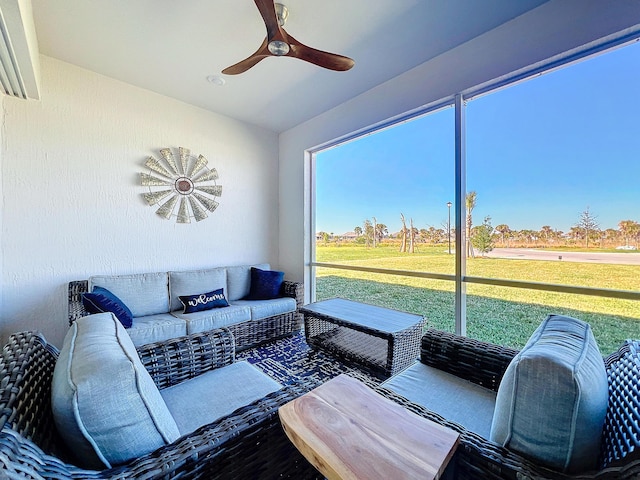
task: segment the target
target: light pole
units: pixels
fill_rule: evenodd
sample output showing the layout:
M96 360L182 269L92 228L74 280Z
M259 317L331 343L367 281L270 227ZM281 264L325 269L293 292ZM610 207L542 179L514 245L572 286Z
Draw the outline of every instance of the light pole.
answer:
M451 218L451 213L450 215L452 203L451 201L447 202L448 212L448 225L447 223L448 230L447 228L448 234L448 253L451 254L451 228L450 224Z

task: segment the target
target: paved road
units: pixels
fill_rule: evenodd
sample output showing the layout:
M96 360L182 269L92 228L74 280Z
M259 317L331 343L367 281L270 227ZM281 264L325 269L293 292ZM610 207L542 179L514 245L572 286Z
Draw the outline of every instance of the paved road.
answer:
M597 263L622 264L631 265L640 265L640 252L625 253L575 252L541 250L518 248L495 248L485 256L499 258L524 259L548 260L576 262Z

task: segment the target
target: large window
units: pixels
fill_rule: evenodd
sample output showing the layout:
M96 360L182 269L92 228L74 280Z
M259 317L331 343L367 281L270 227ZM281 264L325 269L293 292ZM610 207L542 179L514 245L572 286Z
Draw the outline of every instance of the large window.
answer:
M635 43L476 97L460 98L457 108L466 109L459 137L454 136L456 110L452 106L428 112L419 117L315 154L315 245L316 299L340 296L424 314L432 327L462 331L479 338L520 348L545 315L553 312L575 316L591 323L604 353L614 350L623 338L640 337L640 136L637 131L640 97L630 94L640 82L640 43ZM464 175L465 192L456 191L455 168ZM463 144L466 158L455 158L456 140ZM464 308L454 306L456 287Z
M454 274L453 262L447 258L427 256L435 245L439 253L448 243L450 203L454 194L454 146L453 109L449 107L316 154L316 236L320 247L316 257L318 261L407 270L433 271ZM417 252L423 255L406 255Z

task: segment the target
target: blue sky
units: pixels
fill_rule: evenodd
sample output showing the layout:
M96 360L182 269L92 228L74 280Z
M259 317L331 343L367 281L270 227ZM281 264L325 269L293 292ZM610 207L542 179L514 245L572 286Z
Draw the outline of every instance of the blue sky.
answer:
M480 224L485 216L490 216L493 225L506 224L513 230L529 229L538 230L544 225L566 232L579 221L580 215L587 207L602 229L615 228L620 220L640 220L640 93L640 42L630 45L469 101L467 107L467 191L477 191L477 204L473 214L474 224ZM317 154L317 184L316 230L338 234L353 230L367 218L386 224L392 233L400 230L400 212L418 228L446 228L449 201L454 202L454 110L447 108Z

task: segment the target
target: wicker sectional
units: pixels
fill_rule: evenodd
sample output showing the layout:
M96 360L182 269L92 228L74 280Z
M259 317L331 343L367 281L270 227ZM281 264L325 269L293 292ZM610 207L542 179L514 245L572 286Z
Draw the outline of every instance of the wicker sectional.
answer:
M58 351L36 332L23 332L11 335L0 359L0 426L0 477L36 479L49 478L81 479L176 478L230 479L239 478L317 478L317 473L296 450L282 431L277 414L278 407L306 392L313 384L291 383L264 397L155 451L117 467L103 470L89 470L78 468L55 427L51 405L51 384ZM233 338L220 330L180 338L172 341L148 345L137 349L143 363L160 389L200 375L225 362L228 350L233 349Z
M281 299L248 301L241 298L249 292L246 278L249 274L250 266L236 266L234 267L219 267L206 270L125 276L130 278L141 277L144 284L145 275L165 275L164 283L165 307L157 307L153 314L137 317L134 312L134 325L128 332L136 346L162 341L193 333L198 333L217 328L228 328L235 337L236 350L240 351L273 339L281 338L301 329L302 325L302 316L298 311L303 303L303 284L285 280L281 286ZM225 272L224 286L227 287L225 270L233 271L237 278L239 273L246 276L241 278L244 284L240 287L229 284L229 289L225 288L225 294L229 295L230 308L211 310L212 314L221 316L220 320L211 320L206 318L207 312L200 312L193 315L199 323L190 320L191 315L183 315L179 312L172 311L175 307L175 295L171 290L172 275L182 275L189 274L211 276L210 272ZM68 287L68 316L70 325L78 318L88 315L82 301L82 294L88 292L91 287L91 279L69 282ZM278 309L277 304L288 300L290 306ZM137 334L143 327L152 333ZM268 264L261 264L260 268L268 268ZM142 328L137 331L138 321ZM227 310L235 316L227 315ZM274 313L268 313L273 307ZM239 311L243 316L236 316ZM270 302L277 306L272 307Z
M51 377L58 352L37 333L22 333L11 336L0 357L0 470L10 478L197 478L316 478L320 475L300 456L282 432L277 416L278 407L338 373L348 373L373 387L378 393L423 417L460 432L460 444L444 476L458 480L497 479L599 480L640 479L640 391L640 341L626 341L619 350L605 359L610 391L610 401L603 434L601 459L613 463L608 468L571 475L558 473L494 443L382 386L364 372L360 372L321 352L312 354L301 333L259 348L246 350L239 355L240 359L249 360L286 387L157 451L117 468L100 471L82 470L69 463L69 455L55 429L50 405ZM437 330L429 329L421 340L421 358L429 365L496 391L507 367L518 351ZM160 390L220 363L225 340L217 334L201 334L167 342L137 348L138 354ZM304 378L304 384L299 383L295 378Z
M460 443L449 467L453 478L457 480L497 479L558 480L615 480L640 478L640 394L638 385L640 380L640 340L626 340L618 350L604 359L609 385L609 402L603 430L599 464L608 466L576 474L564 474L548 468L507 448L503 447L424 407L383 386L374 387L378 393L423 417L457 431L460 435ZM518 351L513 349L429 328L421 341L421 361L425 364L492 390L497 391L506 369Z

